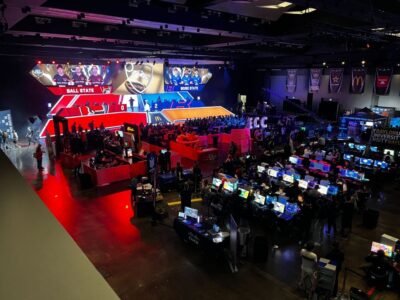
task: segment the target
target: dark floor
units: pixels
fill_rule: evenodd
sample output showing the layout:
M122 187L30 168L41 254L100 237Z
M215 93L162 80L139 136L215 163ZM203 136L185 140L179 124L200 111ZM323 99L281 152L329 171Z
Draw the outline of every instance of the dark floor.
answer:
M238 273L232 274L226 262L220 259L216 260L182 242L171 227L172 221L178 210L178 206L170 206L168 219L161 225L152 226L149 219L135 219L131 222L132 213L129 201L130 193L125 182L106 187L81 191L76 180L69 170L63 170L58 163L49 163L46 157L44 162L45 170L41 176L37 171L32 155L34 148L23 146L18 149L6 150L10 159L36 191L43 201L121 298L126 299L209 299L299 299L304 297L296 288L299 277L299 245L295 242L282 242L280 249L270 252L267 264L256 264L248 260L241 260ZM361 220L359 215L354 220L353 231L349 238L341 241L345 255L345 267L358 271L364 262L363 258L369 253L371 241L377 241L383 232L400 238L400 222L398 218L400 211L398 201L400 193L394 186L384 188L387 196L384 202L369 203L369 206L380 210L379 226L373 230L368 230L361 227ZM354 275L348 274L345 292L352 286L367 290L364 280ZM398 295L392 292L386 292L379 295L379 299L398 299ZM330 239L325 237L318 252L324 253L329 245ZM209 163L201 167L209 174L217 164ZM178 200L176 193L170 193L165 197L169 203ZM339 290L343 287L340 279ZM184 165L191 165L186 160Z

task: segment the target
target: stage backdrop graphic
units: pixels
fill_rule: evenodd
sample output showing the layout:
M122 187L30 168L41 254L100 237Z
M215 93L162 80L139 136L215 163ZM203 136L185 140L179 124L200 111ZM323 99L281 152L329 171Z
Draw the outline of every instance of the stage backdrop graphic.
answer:
M377 128L372 130L371 139L370 141L372 145L380 146L381 147L391 149L400 149L400 128L392 128L389 127L385 128Z
M47 87L53 93L57 95L71 94L111 93L112 75L110 66L106 65L101 65L93 64L89 65L55 64L38 64L31 70L30 74L35 78L43 85Z
M322 69L320 68L315 69L314 67L314 69L310 69L310 74L309 91L310 93L314 93L319 91L320 87L321 80L322 74Z
M11 116L11 110L2 110L4 111L0 111L0 128L1 132L2 132L6 131L8 135L9 138L12 138L13 126L13 124Z
M352 70L350 92L354 94L363 94L364 92L365 86L366 72L364 68L352 68Z
M287 92L289 93L293 93L296 91L297 79L297 69L288 69L287 72L286 84Z
M343 77L343 69L341 68L337 69L330 69L329 86L329 92L332 93L339 93L342 85Z
M376 68L375 89L375 93L378 95L388 95L390 91L390 87L392 74L393 70L392 68Z
M196 66L168 65L164 65L164 89L166 92L177 91L202 91L204 87L212 77L212 74L208 68L201 68Z
M114 84L114 93L122 95L135 94L154 94L163 92L163 63L155 63L157 64L147 63L139 64L136 62L126 62L123 67L123 70L120 70L115 79L113 80Z

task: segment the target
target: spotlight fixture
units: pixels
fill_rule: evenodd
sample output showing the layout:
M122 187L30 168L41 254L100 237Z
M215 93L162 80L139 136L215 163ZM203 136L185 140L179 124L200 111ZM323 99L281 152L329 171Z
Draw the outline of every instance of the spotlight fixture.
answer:
M323 62L322 65L325 66L326 66L326 62Z
M119 64L121 62L118 60L116 60L116 63Z
M344 65L345 65L345 61L342 61L341 64Z
M56 64L56 63L53 59L52 64Z
M107 62L108 65L112 63L111 62L109 59Z
M38 59L37 64L41 64L42 62L43 61L39 60Z
M362 60L361 63L363 65L367 62L364 60Z

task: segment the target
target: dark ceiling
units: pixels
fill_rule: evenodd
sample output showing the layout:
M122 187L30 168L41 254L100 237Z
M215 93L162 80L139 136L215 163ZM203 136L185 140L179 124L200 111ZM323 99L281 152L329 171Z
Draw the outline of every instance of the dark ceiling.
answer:
M115 0L111 1L87 0L0 0L1 19L0 56L19 56L37 59L63 59L70 60L152 58L180 58L184 59L230 61L256 64L262 67L287 66L310 66L325 63L332 66L341 64L358 65L363 59L369 64L400 64L400 0L291 0L287 2L276 0L163 0ZM317 10L304 14L292 13L311 9Z

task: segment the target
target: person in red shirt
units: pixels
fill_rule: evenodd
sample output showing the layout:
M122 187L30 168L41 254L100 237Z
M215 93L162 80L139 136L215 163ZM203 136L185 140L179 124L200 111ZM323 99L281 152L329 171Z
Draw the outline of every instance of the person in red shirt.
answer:
M39 171L43 170L44 168L42 166L42 161L43 153L44 153L41 148L41 144L38 144L38 145L35 151L34 156L34 157L37 161L37 167Z

